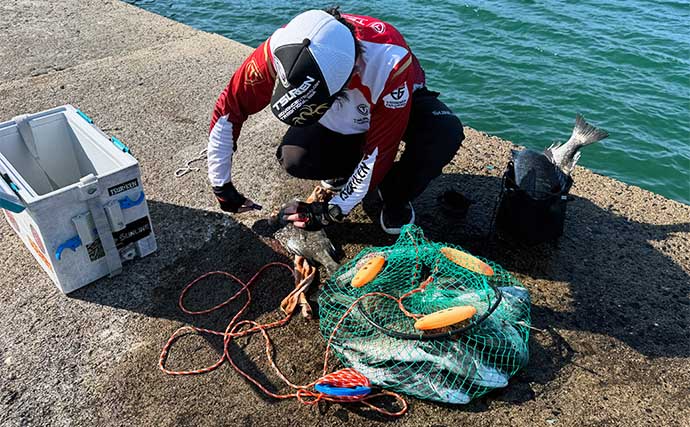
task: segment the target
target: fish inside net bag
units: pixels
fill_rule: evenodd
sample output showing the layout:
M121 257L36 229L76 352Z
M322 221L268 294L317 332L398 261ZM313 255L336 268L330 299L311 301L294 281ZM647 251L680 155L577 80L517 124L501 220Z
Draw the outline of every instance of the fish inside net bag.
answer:
M364 374L374 385L420 398L448 403L463 404L494 389L507 386L509 378L526 365L529 359L528 342L530 323L530 297L528 292L512 275L495 263L474 257L458 246L427 241L418 227L406 226L393 246L367 248L335 272L326 283L319 297L320 330L333 352L343 364ZM431 329L419 327L424 316L437 318L440 313L452 312L455 307L463 307L473 315L463 321ZM368 265L376 264L375 259L386 259L379 271L364 284L352 280Z

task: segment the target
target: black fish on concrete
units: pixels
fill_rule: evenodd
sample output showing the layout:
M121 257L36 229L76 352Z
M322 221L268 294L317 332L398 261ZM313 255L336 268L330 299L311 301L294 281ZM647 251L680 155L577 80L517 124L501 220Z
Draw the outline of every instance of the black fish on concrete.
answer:
M275 232L274 236L291 254L304 256L307 260L321 264L327 271L330 276L340 267L334 259L336 252L334 247L327 235L323 230L313 231L309 231L296 227L290 223L281 228Z

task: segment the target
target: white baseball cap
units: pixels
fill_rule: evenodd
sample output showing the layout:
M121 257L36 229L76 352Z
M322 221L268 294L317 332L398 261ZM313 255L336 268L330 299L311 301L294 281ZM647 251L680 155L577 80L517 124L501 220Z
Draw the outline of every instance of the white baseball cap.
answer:
M330 107L335 99L335 95L344 88L354 68L355 60L355 40L349 28L327 12L320 10L310 10L294 17L286 26L275 31L271 37L269 43L277 76L271 103L271 110L281 121L294 126L305 126L316 122Z

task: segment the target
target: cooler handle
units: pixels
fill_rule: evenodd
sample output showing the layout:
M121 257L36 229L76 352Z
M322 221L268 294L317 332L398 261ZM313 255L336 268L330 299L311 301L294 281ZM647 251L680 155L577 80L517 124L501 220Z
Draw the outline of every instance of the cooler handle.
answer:
M59 262L61 259L61 257L64 250L69 249L75 252L83 244L79 236L74 236L76 237L71 238L59 245L55 253L56 258Z
M22 200L18 197L13 188L13 184L8 184L2 176L0 176L0 208L5 209L14 213L19 213L25 210L25 206Z

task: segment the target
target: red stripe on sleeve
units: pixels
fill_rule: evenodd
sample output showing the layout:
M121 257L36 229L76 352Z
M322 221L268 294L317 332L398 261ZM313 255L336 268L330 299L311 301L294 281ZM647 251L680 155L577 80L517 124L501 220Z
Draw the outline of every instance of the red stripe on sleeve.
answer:
M269 104L275 79L271 62L272 58L267 40L256 49L235 72L219 97L214 108L210 128L211 130L219 118L228 114L228 119L233 125L233 140L237 142L242 125L248 116L261 110Z

